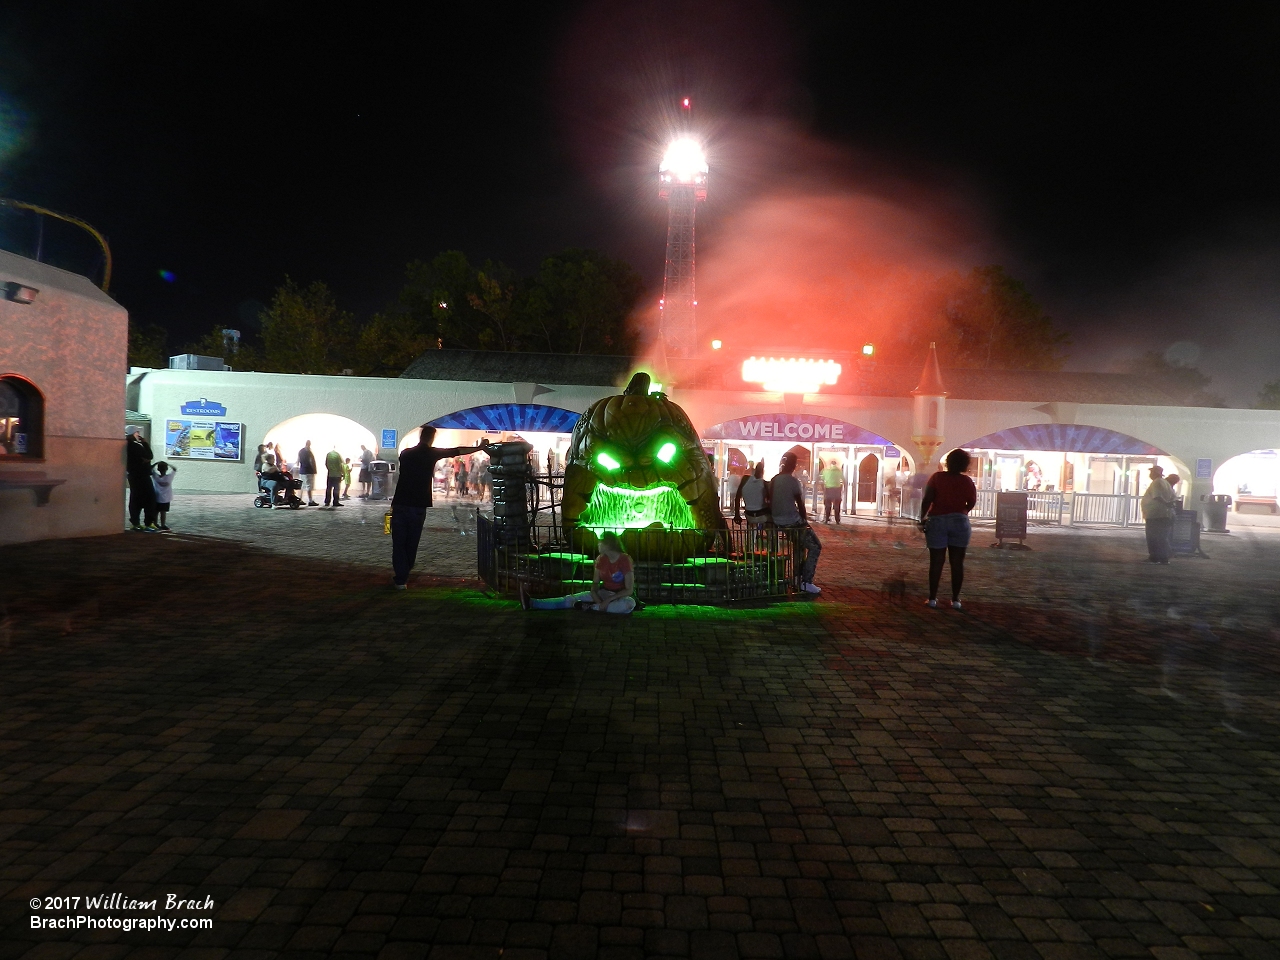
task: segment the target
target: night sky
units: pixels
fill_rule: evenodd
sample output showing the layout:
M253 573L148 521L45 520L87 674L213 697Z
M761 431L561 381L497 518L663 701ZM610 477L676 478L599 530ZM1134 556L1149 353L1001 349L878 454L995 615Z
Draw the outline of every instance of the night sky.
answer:
M700 222L700 255L716 256L717 225L797 171L780 170L778 145L756 156L750 147L766 129L804 143L804 175L931 209L962 228L951 255L960 263L1001 262L1026 282L1075 340L1070 367L1102 370L1141 350L1170 348L1215 376L1213 388L1244 404L1280 367L1280 7L1251 3L1202 8L1020 5L995 9L874 3L681 3L393 5L0 2L0 193L82 216L109 236L118 266L112 292L139 321L167 326L174 346L217 324L240 326L285 276L328 281L344 305L364 315L394 299L407 261L454 247L530 271L542 256L566 246L592 246L629 260L658 292L666 218L652 181L675 99L690 93L709 141L714 191Z

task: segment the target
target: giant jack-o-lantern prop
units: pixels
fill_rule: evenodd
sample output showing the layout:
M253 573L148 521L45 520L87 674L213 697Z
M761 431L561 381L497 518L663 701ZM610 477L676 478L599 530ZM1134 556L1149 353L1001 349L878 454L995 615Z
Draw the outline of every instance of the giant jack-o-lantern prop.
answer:
M706 532L724 528L714 474L696 433L683 409L661 394L649 394L650 377L637 372L621 395L598 400L581 416L573 431L566 465L562 511L563 525L584 551L595 550L595 535L607 529L620 533L628 553L639 559L682 559L709 546L715 536ZM640 530L666 531L666 535L633 533Z

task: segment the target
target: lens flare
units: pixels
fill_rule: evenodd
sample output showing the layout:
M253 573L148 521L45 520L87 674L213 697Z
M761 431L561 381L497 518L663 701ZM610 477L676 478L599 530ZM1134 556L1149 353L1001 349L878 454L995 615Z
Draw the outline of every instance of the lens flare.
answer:
M176 280L176 274L171 271L165 269L161 269L157 271L161 279L168 283L174 283Z

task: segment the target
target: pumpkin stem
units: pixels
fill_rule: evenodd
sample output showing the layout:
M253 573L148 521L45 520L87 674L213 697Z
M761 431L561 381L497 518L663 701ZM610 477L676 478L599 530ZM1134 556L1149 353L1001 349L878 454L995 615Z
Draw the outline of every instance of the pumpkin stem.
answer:
M651 381L650 374L643 372L637 372L631 379L623 392L623 396L648 396Z

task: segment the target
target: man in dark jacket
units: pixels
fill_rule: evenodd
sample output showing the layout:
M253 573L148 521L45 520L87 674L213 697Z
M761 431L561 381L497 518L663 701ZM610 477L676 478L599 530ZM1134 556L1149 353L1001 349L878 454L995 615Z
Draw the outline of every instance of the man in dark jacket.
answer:
M317 472L317 464L311 448L311 440L307 440L305 446L298 453L298 474L302 485L301 489L306 495L307 505L318 506L314 498L315 477Z
M399 460L399 473L391 510L392 557L395 589L405 590L409 574L415 562L427 508L432 507L432 485L437 462L488 448L488 439L482 440L479 445L470 447L436 448L432 446L436 431L434 427L424 424L421 428L420 439L417 445L401 452Z
M151 448L142 435L141 428L129 425L126 429L126 473L129 489L129 510L131 529L138 531L157 532L155 526L157 510L154 487L151 478L153 453ZM140 518L145 519L145 528L140 525Z

